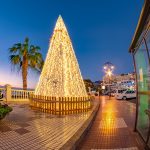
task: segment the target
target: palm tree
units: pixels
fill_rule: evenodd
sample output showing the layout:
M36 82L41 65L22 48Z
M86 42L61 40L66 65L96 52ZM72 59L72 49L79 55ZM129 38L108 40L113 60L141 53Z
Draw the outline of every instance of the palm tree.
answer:
M86 88L86 91L89 92L89 87L92 88L94 88L94 86L93 82L89 79L84 79L84 83Z
M14 44L10 49L9 47L9 51L11 55L9 56L11 64L15 67L13 69L17 68L18 72L20 71L22 72L23 88L23 89L27 89L27 81L28 69L36 70L37 72L41 72L43 64L43 60L42 55L39 51L40 49L40 47L32 45L29 44L29 39L27 38L25 38L25 40L23 44L21 43Z

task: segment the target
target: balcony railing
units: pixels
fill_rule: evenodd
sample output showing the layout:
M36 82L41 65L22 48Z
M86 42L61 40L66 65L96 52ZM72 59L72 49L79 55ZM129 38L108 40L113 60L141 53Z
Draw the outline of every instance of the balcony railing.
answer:
M32 94L34 94L34 91L26 90L22 90L12 89L11 91L11 95L12 99L29 99L29 96Z
M17 101L22 102L24 101L29 102L29 98L31 94L32 95L34 94L34 90L29 90L17 89L13 88L9 85L5 85L4 87L0 87L0 95L1 93L0 98L0 100L3 100L8 102L11 101Z
M7 90L3 87L1 87L0 90L2 93L5 93L5 90Z

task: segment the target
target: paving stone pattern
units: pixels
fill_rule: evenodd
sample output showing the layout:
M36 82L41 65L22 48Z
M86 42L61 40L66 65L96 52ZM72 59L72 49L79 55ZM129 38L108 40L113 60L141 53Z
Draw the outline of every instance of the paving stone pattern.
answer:
M33 110L30 109L28 105L21 104L17 105L18 104L12 104L13 110L5 119L1 120L0 121L0 150L45 150L58 149L64 145L77 131L89 117L91 113L91 111L90 111L86 113L75 115L61 116L61 117L40 112Z
M136 109L135 104L131 103L128 101L119 100L115 100L112 96L110 100L107 96L102 96L100 99L100 108L95 119L91 128L83 140L80 144L78 148L80 150L144 150L144 145L138 134L135 132L133 132L135 119L135 111Z

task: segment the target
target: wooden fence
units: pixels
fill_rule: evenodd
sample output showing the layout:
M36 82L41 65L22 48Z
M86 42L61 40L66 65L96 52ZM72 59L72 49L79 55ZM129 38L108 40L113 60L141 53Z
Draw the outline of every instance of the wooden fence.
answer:
M89 96L87 97L51 97L35 95L31 95L29 101L30 99L30 106L33 108L38 109L44 112L46 112L57 115L61 115L74 114L82 112L85 112L92 108L92 101L90 97Z

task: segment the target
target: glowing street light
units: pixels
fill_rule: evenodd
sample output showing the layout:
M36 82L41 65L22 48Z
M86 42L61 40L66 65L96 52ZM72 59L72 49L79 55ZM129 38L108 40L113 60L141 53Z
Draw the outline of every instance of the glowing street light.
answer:
M108 67L104 66L104 70L108 69L106 68Z
M107 62L105 63L103 68L105 73L107 74L105 75L111 76L114 69L115 68L113 64L109 62Z
M113 72L114 68L115 68L113 64L109 62L106 62L104 65L103 70L104 68L105 73L109 71Z
M113 72L109 70L107 73L108 76L111 77L112 73Z
M109 83L109 93L110 91L110 79L113 73L114 68L115 68L113 64L109 62L106 62L103 67L105 73L107 77L108 75ZM110 97L110 94L109 95Z

